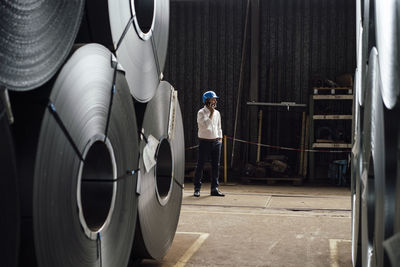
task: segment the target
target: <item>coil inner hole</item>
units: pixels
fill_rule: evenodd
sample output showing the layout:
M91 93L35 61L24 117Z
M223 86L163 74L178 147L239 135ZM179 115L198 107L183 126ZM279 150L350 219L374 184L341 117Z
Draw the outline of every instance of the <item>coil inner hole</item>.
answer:
M137 21L141 31L145 34L149 32L152 26L152 24L154 16L154 0L134 0L134 2L135 12L137 17Z
M171 148L170 144L167 139L162 139L159 145L157 153L156 177L157 191L160 199L166 199L171 189L172 183L172 173L173 169L172 164L172 157Z
M110 213L111 206L115 190L114 191L115 183L109 181L113 179L113 167L111 159L111 156L107 147L102 141L96 141L90 148L84 161L81 183L81 192L82 211L86 224L91 231L95 232L102 228L106 221ZM103 182L100 180L106 180Z

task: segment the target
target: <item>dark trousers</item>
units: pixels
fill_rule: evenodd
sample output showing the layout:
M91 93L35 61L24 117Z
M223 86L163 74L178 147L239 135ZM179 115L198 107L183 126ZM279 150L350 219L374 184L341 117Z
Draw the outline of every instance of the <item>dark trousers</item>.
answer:
M218 141L212 141L199 139L198 159L195 173L194 182L194 190L200 190L201 186L201 182L203 174L204 164L210 157L211 159L212 170L211 183L211 190L218 188L219 183L218 178L219 180L219 173L220 157L222 142Z

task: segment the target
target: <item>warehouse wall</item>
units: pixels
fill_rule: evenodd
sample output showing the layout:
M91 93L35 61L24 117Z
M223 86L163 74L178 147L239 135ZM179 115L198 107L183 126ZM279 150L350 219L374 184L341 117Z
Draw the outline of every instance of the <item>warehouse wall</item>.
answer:
M276 102L287 101L308 104L308 96L311 91L310 83L314 76L335 80L336 76L345 73L353 73L355 68L355 1L341 0L260 0L260 54L259 77L259 102ZM178 90L184 118L186 147L196 145L197 128L196 121L197 110L202 106L201 95L206 90L215 90L221 98L218 107L222 115L224 133L233 137L236 101L238 89L246 8L247 0L171 0L170 36L167 61L164 75ZM263 133L263 143L285 146L299 147L301 126L301 110L288 111L279 108L269 109L264 108ZM246 104L248 97L250 65L250 51L247 51L244 72L244 80L240 103L240 111L237 134L237 138L248 140L257 129L249 129L248 121L258 119L248 115L249 108ZM247 147L240 144L236 150L246 158ZM195 153L187 152L188 160L195 159ZM245 46L250 47L250 28ZM290 155L293 159L297 155Z

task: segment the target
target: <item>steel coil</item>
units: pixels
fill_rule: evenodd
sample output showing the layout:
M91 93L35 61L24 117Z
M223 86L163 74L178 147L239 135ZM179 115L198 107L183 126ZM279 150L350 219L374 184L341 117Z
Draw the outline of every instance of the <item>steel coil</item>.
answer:
M357 67L360 71L361 93L359 96L359 101L361 106L365 105L364 100L365 102L366 95L365 97L366 92L365 91L368 68L368 60L370 48L370 39L372 33L370 29L373 21L373 8L371 8L372 4L374 0L363 0L363 13L362 28L360 25L360 35L358 47L359 51L359 55L357 57Z
M397 234L400 230L400 201L399 160L400 128L397 123L399 112L398 100L400 91L399 56L399 49L400 39L398 23L400 8L397 1L393 0L383 3L376 0L366 0L362 2L364 6L363 14L360 14L361 1L357 1L356 9L357 23L361 20L362 24L357 25L357 56L356 87L360 87L360 95L356 89L356 97L361 115L360 122L362 133L359 137L359 142L363 152L359 154L359 166L361 170L361 207L359 214L361 221L361 238L356 232L357 197L353 197L353 266L397 266L398 262L397 243L399 239ZM357 245L362 242L362 264L358 259ZM355 133L356 137L355 146L357 146L358 117L356 112L356 122ZM357 170L353 170L352 174L356 176ZM361 82L357 86L357 76ZM370 54L369 60L367 57L369 50ZM352 187L352 193L357 189Z
M400 30L398 12L397 10L400 9L399 2L395 0L391 0L383 1L375 0L375 10L376 36L377 48L379 52L380 70L380 74L382 86L382 97L386 107L392 109L396 106L400 92L400 72L399 74L400 66L399 62L400 50L400 43L399 38Z
M143 137L140 143L140 149L141 153L139 178L140 192L138 208L138 221L132 256L134 258L151 258L159 260L164 257L173 240L177 226L181 207L184 178L184 140L182 116L177 98L171 85L167 82L163 81L160 85L154 98L148 103L145 111L142 129ZM146 155L146 146L151 147L151 140L157 140L156 144L155 155ZM156 165L150 168L147 164L147 159L156 158Z
M356 73L357 79L355 79L355 86L357 91L358 89L358 94L356 91L356 95L355 98L359 105L363 107L364 101L364 90L363 86L364 86L363 80L365 76L364 69L362 65L363 60L362 59L362 50L363 44L362 39L363 33L363 29L364 28L360 27L359 37L360 41L357 45L357 60L356 58L357 64Z
M373 248L373 233L374 227L373 223L374 219L374 207L375 197L374 184L372 179L368 179L368 174L365 170L361 176L362 185L361 190L361 216L361 242L362 240L361 248L362 266L370 266L371 262L375 262L375 256Z
M351 155L351 184L352 218L352 261L354 266L359 266L361 263L361 228L360 224L361 220L360 207L360 178L361 174L359 166L360 164L361 129L360 110L360 106L358 101L353 101L354 108L353 109L355 121L354 124L354 136L353 147ZM356 70L355 76L354 91L356 95L359 94L359 87L360 83L357 81L359 80L358 71Z
M370 142L371 154L368 172L368 177L374 181L375 199L374 207L375 209L373 213L376 216L373 219L373 227L372 231L374 235L372 240L374 252L374 258L371 258L376 262L377 266L383 266L381 257L382 253L382 246L384 226L385 225L384 210L377 209L378 206L383 208L385 199L384 181L385 179L385 157L384 153L385 147L385 139L383 125L383 119L382 100L380 90L379 67L378 54L376 48L372 48L371 54L369 63L371 70L368 74L372 75L366 90L370 91L369 95L371 96L371 138Z
M6 113L5 107L1 98L0 99L0 178L0 208L1 212L0 221L0 229L3 229L1 251L1 264L12 267L17 266L17 262L19 241L19 228L20 224L18 195L15 156L13 140L9 127L9 122ZM0 94L4 93L0 89Z
M397 232L397 233L388 239L384 241L385 252L387 253L388 259L386 263L388 267L390 262L391 266L395 267L399 266L400 260L400 249L399 251L400 243L400 232Z
M358 53L358 45L360 41L360 31L362 27L362 7L361 0L356 0L356 43L357 55Z
M11 1L0 1L0 84L12 90L24 91L38 87L50 79L56 72L62 64L68 55L73 43L79 28L84 4L84 0L59 0L29 1L9 0Z
M371 262L375 262L375 254L373 253L375 220L375 205L376 197L374 175L374 168L371 147L371 113L372 89L376 82L377 58L377 52L375 48L371 52L369 59L368 71L365 84L365 98L362 140L362 161L361 188L361 212L362 216L361 220L362 260L362 265L365 266Z
M397 238L397 240L400 240L400 178L397 178L396 191L395 208L394 225L394 229L395 235ZM398 246L395 247L398 248ZM398 260L397 262L399 262Z
M53 85L41 89L37 98L30 97L23 102L24 111L31 109L34 114L36 109L32 103L45 108L32 118L23 111L24 117L16 117L21 159L20 166L24 171L22 178L24 209L23 216L31 219L24 223L22 266L31 266L35 260L38 266L127 266L134 236L137 213L137 200L136 189L139 148L138 143L138 134L133 104L125 77L114 60L111 52L101 45L91 44L77 49L61 70ZM34 251L36 255L29 255L29 251ZM23 155L27 155L27 160L22 159Z
M380 63L381 91L384 104L383 110L383 114L385 145L384 149L385 161L385 176L380 185L384 191L384 198L383 205L376 206L376 209L383 208L384 212L385 225L378 230L377 234L384 240L383 243L384 250L383 255L378 255L378 263L382 263L386 266L398 266L400 262L399 244L400 238L400 176L399 171L400 154L399 150L400 138L400 128L397 122L399 117L400 111L399 99L400 83L399 67L400 67L399 55L400 43L400 29L399 25L400 13L400 8L399 1L395 1L391 0L384 4L378 1L375 2L376 6L376 34ZM381 253L381 247L379 247Z
M398 157L397 153L398 147L398 136L399 127L391 123L398 118L398 113L391 110L385 110L382 95L382 85L379 68L381 64L379 55L377 59L378 62L376 70L377 71L375 84L374 84L372 93L371 142L372 155L374 167L374 175L376 196L375 211L375 222L374 237L376 260L377 266L388 266L388 259L384 256L383 241L393 235L394 231L394 218L396 198L395 194L396 186Z
M108 0L110 21L112 38L118 59L126 71L127 80L132 94L136 100L143 103L148 101L154 96L160 80L162 76L167 52L169 23L169 0Z

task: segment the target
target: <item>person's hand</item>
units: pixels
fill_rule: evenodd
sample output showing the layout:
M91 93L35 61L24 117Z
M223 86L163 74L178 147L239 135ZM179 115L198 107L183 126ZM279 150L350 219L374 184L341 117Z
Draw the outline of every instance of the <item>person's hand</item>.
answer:
M208 110L209 108L210 114L210 118L211 118L214 112L215 108L216 105L211 103L210 102L207 106Z
M212 98L207 104L207 108L209 109L210 113L210 118L212 118L213 114L217 104L217 102L215 98Z
M211 104L210 106L210 110L212 114L215 110L215 105Z

